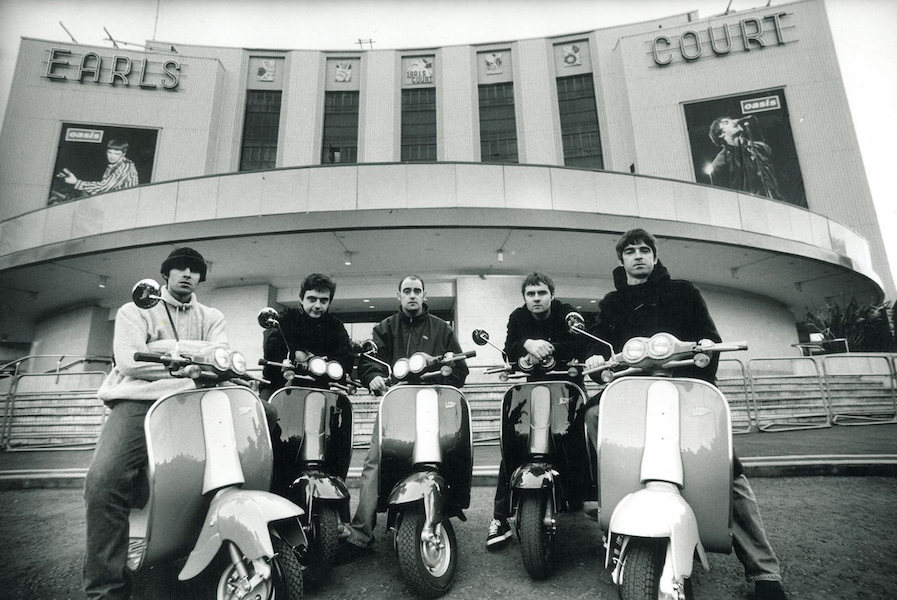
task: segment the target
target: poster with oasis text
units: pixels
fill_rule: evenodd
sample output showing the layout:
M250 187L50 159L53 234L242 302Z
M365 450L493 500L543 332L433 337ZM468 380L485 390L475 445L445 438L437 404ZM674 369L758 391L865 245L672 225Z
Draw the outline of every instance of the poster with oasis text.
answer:
M696 182L758 195L807 208L804 186L791 128L784 89L772 89L745 94L685 104L684 107Z
M156 129L148 129L77 123L62 123L54 168L52 173L48 204L54 204L119 190L151 182L158 134Z

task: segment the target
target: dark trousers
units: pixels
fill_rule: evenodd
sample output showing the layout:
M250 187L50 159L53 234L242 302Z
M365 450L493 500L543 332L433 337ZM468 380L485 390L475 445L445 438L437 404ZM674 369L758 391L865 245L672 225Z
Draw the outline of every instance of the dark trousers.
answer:
M139 489L138 480L147 462L147 452L144 434L144 418L152 403L147 401L133 401L123 400L115 403L103 428L86 477L84 497L86 504L86 550L83 568L83 585L87 599L127 599L130 595L130 577L126 570L129 530L129 515Z
M494 501L493 518L500 520L508 520L510 513L511 493L509 483L509 477L503 459L500 463Z

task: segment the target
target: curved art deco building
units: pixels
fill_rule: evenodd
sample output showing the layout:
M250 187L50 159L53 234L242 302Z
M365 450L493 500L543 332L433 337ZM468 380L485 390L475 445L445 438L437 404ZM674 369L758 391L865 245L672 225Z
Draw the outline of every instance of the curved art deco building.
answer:
M0 328L3 358L29 354L109 354L113 316L138 278L158 277L159 264L172 248L190 244L212 262L208 282L199 287L200 300L224 310L231 339L254 360L260 353L261 333L254 319L259 307L298 305L299 283L308 272L327 272L339 282L333 309L349 324L356 339L365 338L373 322L395 310L397 281L408 272L424 276L432 310L453 322L465 347L474 328L485 328L502 344L508 313L521 303L520 279L534 269L553 275L559 296L591 314L612 285L613 243L622 230L642 226L660 237L659 255L674 277L691 279L701 288L725 339L747 339L755 356L794 355L799 323L807 308L851 297L877 301L895 291L860 156L822 1L810 0L704 18L694 13L563 36L446 47L342 52L205 47L151 41L146 52L23 39L0 141ZM480 364L499 360L481 350Z

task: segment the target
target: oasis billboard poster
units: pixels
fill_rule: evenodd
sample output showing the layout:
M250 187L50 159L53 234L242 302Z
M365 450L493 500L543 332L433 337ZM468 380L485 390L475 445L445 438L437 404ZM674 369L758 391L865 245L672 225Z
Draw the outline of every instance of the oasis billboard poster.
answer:
M152 177L158 130L86 124L63 123L61 130L52 178L48 204L54 204L107 192L119 190L150 182Z
M793 138L784 91L780 88L717 99L685 104L684 107L696 182L758 195L807 208L804 186Z

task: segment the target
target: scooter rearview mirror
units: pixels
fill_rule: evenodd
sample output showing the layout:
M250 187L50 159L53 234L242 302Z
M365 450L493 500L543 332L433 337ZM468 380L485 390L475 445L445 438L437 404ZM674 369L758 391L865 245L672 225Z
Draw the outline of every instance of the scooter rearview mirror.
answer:
M571 331L578 330L583 330L585 327L585 321L583 317L580 313L576 312L569 312L565 317L565 321L568 327Z
M277 311L270 307L265 307L258 312L257 319L259 325L263 328L268 329L277 327L279 324L279 315Z
M138 281L134 286L131 297L134 303L141 309L147 309L156 305L161 299L161 291L159 283L152 279L148 278Z
M369 353L376 354L379 350L377 345L374 341L369 339L365 341L361 344L361 351L364 353Z
M472 333L472 337L474 342L478 345L482 346L487 344L489 340L489 333L482 329L475 329Z

